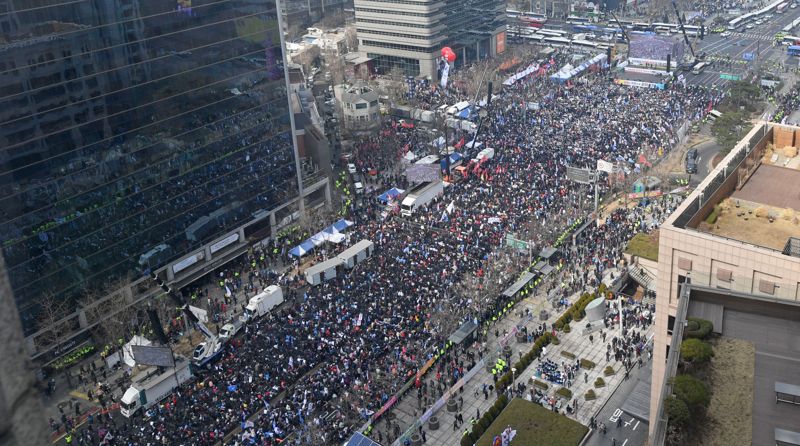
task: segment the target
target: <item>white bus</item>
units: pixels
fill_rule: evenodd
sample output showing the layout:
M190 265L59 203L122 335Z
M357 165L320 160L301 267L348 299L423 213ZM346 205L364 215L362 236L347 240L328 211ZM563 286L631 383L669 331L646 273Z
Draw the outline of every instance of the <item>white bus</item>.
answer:
M591 20L588 18L571 15L566 18L566 23L576 25L583 25L591 23Z
M577 39L573 39L571 42L572 46L576 48L592 49L597 49L598 45L595 43L587 40Z
M568 33L565 31L549 29L540 29L535 32L546 37L565 37Z
M701 74L704 70L704 69L710 64L706 62L701 62L694 66L692 70L692 74L697 75Z
M570 39L562 37L544 37L543 42L549 45L556 46L569 46L571 43Z
M545 36L544 36L537 34L531 34L527 35L522 35L521 37L523 40L533 44L540 43L545 39Z

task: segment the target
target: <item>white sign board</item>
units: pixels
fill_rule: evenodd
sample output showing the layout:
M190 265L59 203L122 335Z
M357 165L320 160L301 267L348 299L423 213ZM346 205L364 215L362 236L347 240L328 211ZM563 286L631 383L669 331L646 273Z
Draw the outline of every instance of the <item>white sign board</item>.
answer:
M210 251L212 254L219 251L235 242L239 240L239 233L234 233L216 242L210 246Z

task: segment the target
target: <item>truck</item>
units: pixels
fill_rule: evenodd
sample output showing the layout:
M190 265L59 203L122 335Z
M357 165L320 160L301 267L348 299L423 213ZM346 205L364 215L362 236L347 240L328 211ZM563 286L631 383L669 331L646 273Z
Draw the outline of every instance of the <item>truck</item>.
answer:
M436 197L442 195L443 191L443 184L441 180L436 180L434 181L421 183L412 189L401 202L401 215L408 217L417 209L428 204Z
M158 367L150 367L133 376L132 385L125 391L120 400L120 411L123 416L130 418L140 411L146 410L159 402L169 395L176 388L193 377L188 359L176 355L175 360L175 367L168 368Z
M270 285L262 292L251 298L250 299L241 317L241 322L246 322L254 318L260 317L266 314L279 305L284 301L282 290L278 285Z

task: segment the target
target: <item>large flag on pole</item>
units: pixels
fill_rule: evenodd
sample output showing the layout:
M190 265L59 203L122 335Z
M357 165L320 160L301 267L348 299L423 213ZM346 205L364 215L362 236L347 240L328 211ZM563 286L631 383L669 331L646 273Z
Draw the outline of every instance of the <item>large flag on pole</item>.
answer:
M608 173L612 173L614 165L611 163L607 161L601 159L597 159L597 170L599 171L603 171Z
M446 88L448 80L449 72L449 63L445 62L442 67L440 83L442 88Z

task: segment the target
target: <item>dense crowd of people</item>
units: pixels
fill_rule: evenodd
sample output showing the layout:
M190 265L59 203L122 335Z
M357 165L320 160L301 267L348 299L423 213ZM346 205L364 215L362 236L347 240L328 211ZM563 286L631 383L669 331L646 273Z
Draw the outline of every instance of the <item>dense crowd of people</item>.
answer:
M358 426L379 410L441 345L462 320L481 320L493 310L493 297L458 293L455 286L465 279L481 283L508 231L527 235L539 249L550 244L563 229L585 216L590 207L586 189L566 179L566 166L594 167L598 159L608 160L627 172L642 168L661 150L668 151L675 143L675 125L686 119L698 119L712 98L702 89L677 85L666 91L637 90L615 85L604 71L590 73L568 85L556 85L545 76L532 76L507 89L493 101L479 141L495 150L495 157L480 166L470 165L469 174L446 187L443 196L408 218L378 218L383 205L369 198L352 205L350 240L370 239L377 249L370 260L316 287L296 288L300 279L284 277L281 283L291 288L289 305L246 326L244 335L227 344L222 359L145 414L117 427L98 422L79 437L88 444L175 444L210 445L222 440L226 444L272 445L293 439L306 444L340 444ZM663 198L663 206L629 212L621 208L606 218L603 226L590 225L565 252L564 280L577 289L597 282L603 269L619 262L622 244L636 231L656 224L674 202ZM422 129L403 126L387 122L379 135L359 141L354 150L359 168L379 170L378 180L385 188L403 183L400 160L410 151L423 155L430 151L430 136ZM245 261L236 290L262 287L266 260L255 252ZM444 383L462 374L470 365L455 356L442 360L433 371ZM465 97L465 93L441 94L415 87L416 98L435 110L443 98L449 101ZM470 136L454 131L448 135L451 144ZM555 55L553 68L566 61L566 55ZM540 105L534 112L526 105L533 101ZM610 188L604 181L601 192Z

